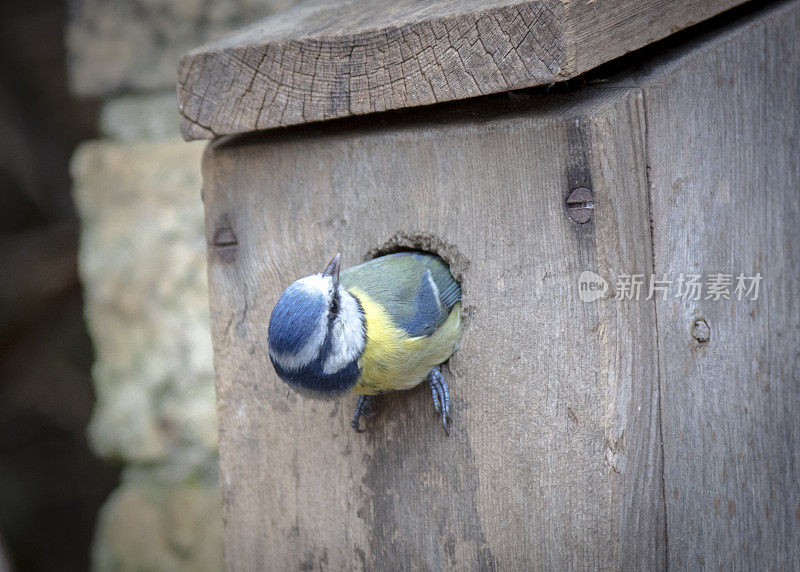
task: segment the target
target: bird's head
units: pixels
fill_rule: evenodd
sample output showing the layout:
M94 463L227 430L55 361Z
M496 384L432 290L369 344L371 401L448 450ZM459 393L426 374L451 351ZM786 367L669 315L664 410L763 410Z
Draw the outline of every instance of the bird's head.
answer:
M323 272L302 278L293 283L282 293L271 314L268 330L269 356L279 377L296 390L317 397L331 396L350 389L355 385L359 374L358 360L363 352L366 339L362 309L357 299L340 286L339 279L340 254L337 254Z

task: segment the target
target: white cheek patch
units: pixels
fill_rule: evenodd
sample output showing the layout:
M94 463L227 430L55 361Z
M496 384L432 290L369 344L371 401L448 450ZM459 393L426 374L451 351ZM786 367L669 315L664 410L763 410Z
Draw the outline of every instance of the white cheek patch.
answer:
M358 303L354 297L343 289L340 289L340 309L331 331L331 347L323 366L323 373L329 375L339 371L360 357L364 349L366 338L363 320Z

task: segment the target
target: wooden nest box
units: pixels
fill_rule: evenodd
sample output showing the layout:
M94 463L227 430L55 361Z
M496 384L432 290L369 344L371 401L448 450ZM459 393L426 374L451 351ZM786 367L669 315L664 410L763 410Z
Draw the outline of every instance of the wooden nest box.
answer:
M743 4L738 0L414 1L356 0L303 4L187 54L180 65L178 91L186 139L211 138L203 166L211 306L218 398L226 563L229 569L503 570L507 569L799 568L800 564L800 197L800 1ZM466 322L460 348L448 364L455 418L449 439L442 432L424 390L383 396L380 413L359 436L347 426L355 398L315 403L287 391L268 362L268 314L283 289L296 278L319 271L340 250L345 268L382 252L412 248L439 252L463 286ZM761 277L757 292L736 290L739 276ZM700 276L700 296L679 291L691 276Z

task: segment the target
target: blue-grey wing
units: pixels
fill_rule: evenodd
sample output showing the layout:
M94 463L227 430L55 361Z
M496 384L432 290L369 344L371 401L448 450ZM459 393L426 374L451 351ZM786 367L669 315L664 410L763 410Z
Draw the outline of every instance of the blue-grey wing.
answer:
M381 257L343 272L341 276L342 283L347 289L357 288L383 307L397 326L403 329L412 337L430 335L446 320L452 307L461 297L460 286L453 278L445 262L437 256L420 253L398 253Z

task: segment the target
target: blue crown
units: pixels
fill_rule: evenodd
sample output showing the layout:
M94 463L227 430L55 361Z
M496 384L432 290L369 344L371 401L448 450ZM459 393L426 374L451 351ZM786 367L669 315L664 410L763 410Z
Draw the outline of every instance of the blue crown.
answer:
M324 332L319 331L327 311L327 302L323 294L309 291L296 283L289 286L279 299L271 314L268 330L268 340L270 351L270 359L279 377L295 389L301 391L308 391L319 396L343 392L354 386L360 373L360 369L356 360L334 373L326 374L323 369L325 361L331 350L331 341L330 322ZM300 360L294 365L292 358L299 358L304 351L309 351L308 361ZM318 335L320 340L311 347L308 345L310 340Z
M286 355L297 355L303 348L318 326L326 309L326 301L321 293L311 292L294 283L287 288L274 307L270 318L268 330L268 342L271 350L276 353Z

